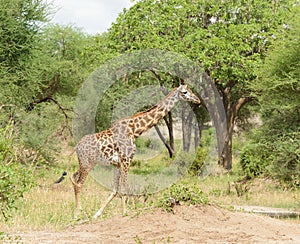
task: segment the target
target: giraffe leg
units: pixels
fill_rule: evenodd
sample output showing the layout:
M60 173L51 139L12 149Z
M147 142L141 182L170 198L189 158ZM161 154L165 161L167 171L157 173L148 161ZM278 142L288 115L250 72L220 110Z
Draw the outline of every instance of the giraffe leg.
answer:
M127 212L126 207L126 199L125 195L126 191L126 181L124 185L124 180L125 176L127 179L127 176L121 175L121 194L122 208L122 212L123 216L125 216Z
M130 161L126 159L123 160L125 161L121 164L120 171L121 190L122 208L122 212L123 216L127 214L126 205L126 192L127 182L128 172Z
M117 194L119 186L119 182L120 176L119 168L115 168L114 171L114 186L113 191L107 200L97 212L94 216L95 219L100 216L103 212L104 210L107 206Z
M117 192L115 191L113 191L107 200L105 204L103 204L103 205L97 212L94 216L94 220L95 219L100 216L103 212L104 210L111 201L117 194Z
M73 174L70 178L74 188L75 198L75 206L74 215L75 217L79 215L81 210L80 197L82 186L85 181L89 171L80 167L78 171Z
M124 217L127 213L126 204L126 198L124 194L123 193L121 199L122 197L122 214Z

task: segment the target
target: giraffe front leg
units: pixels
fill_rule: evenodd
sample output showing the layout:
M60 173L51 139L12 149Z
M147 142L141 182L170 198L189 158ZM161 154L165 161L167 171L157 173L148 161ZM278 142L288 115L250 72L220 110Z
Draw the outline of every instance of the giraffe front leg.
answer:
M102 214L104 210L111 201L117 194L116 190L115 192L114 190L109 197L106 202L97 212L94 216L94 219L98 218Z
M123 193L121 199L122 197L122 215L125 216L127 215L126 202L126 198L124 194Z
M95 219L100 216L103 212L104 210L107 206L117 194L119 186L120 175L120 171L119 168L115 168L114 171L114 186L113 191L107 200L97 212L94 216L94 220Z
M127 213L126 204L126 194L127 182L128 172L130 161L124 160L126 161L121 164L120 170L121 180L120 178L121 184L121 191L122 209L122 213L124 217Z

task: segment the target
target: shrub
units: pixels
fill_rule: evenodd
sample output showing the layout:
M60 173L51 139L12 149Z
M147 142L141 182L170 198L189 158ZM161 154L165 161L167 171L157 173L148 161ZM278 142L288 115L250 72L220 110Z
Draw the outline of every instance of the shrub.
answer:
M290 187L295 188L300 188L300 146L299 148L300 142L300 132L294 132L287 135L283 135L279 137L275 140L269 145L270 151L269 159L271 163L270 168L270 173L272 177L277 179L283 184Z
M177 183L172 185L169 189L163 192L162 196L158 200L158 206L168 211L172 211L175 204L184 204L191 205L202 204L204 205L208 203L208 199L206 195L195 185L190 184L192 183L180 182L182 183Z
M189 169L189 174L196 176L200 175L203 166L208 152L207 149L206 149L202 147L198 147L197 150L197 152L195 158L192 163L190 168Z
M287 187L296 188L300 187L300 133L298 132L294 132L283 134L267 134L265 130L255 134L256 140L250 142L243 150L241 155L240 162L243 171L246 176L252 178L261 175L271 177L280 181L283 186Z
M33 167L29 165L22 164L22 160L16 149L19 146L15 140L13 128L9 126L5 128L0 128L0 210L6 221L9 217L9 210L16 207L15 203L17 199L23 196L24 192L28 191L33 185Z
M255 177L263 174L266 173L266 169L268 165L268 156L266 155L268 151L265 147L265 146L258 143L250 142L242 151L239 163L240 163L243 172L247 178L251 178L251 179Z

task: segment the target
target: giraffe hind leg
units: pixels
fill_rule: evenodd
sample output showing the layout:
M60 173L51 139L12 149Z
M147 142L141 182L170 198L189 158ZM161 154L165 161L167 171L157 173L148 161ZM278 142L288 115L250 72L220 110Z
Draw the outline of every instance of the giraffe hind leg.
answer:
M81 210L80 196L82 188L82 186L85 181L89 171L80 167L78 171L73 174L70 178L74 188L75 198L75 206L74 215L77 216L78 216Z

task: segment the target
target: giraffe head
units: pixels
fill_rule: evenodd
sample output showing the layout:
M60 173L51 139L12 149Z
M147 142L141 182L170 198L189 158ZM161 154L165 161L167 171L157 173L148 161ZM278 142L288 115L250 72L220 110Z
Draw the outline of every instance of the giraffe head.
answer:
M178 95L181 100L188 101L198 104L200 104L200 99L191 91L192 90L188 88L187 85L181 84L177 89Z

